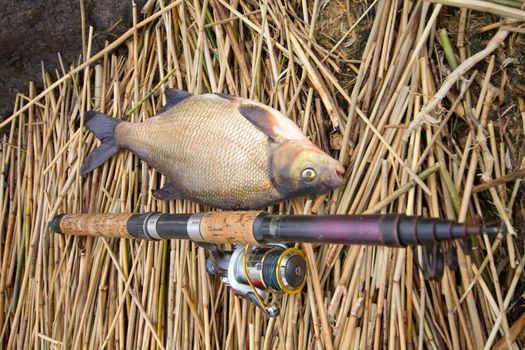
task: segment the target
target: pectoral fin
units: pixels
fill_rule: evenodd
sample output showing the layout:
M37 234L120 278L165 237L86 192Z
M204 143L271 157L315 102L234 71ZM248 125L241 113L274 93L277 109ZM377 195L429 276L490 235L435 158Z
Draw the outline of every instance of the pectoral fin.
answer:
M273 141L280 143L284 142L287 140L307 140L306 136L301 131L294 122L275 109L260 103L243 98L228 95L220 93L215 93L215 95L238 106L239 113Z
M153 195L156 199L161 200L170 200L181 199L182 197L181 193L179 191L172 182L167 182L163 187L154 191L153 190Z
M269 137L272 141L280 143L290 140L306 140L306 138L294 122L293 122L278 111L274 109L258 103L244 103L239 106L239 113L248 120L255 126Z
M279 122L276 117L271 111L260 105L256 104L242 104L239 108L239 112L256 127L268 136L271 140L279 142L283 141L282 138L278 131Z

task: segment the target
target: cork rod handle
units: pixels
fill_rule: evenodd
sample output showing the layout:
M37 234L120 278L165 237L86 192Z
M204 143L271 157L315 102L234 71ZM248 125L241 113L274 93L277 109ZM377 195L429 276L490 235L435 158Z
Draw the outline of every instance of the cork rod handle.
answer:
M127 223L129 219L133 214L128 213L114 214L68 214L55 217L51 223L51 229L56 232L69 235L115 238L131 238L127 229Z
M231 243L254 244L258 243L254 236L253 228L254 222L261 212L255 211L240 211L236 212L209 212L204 215L200 223L200 234L204 241L218 244L223 243Z

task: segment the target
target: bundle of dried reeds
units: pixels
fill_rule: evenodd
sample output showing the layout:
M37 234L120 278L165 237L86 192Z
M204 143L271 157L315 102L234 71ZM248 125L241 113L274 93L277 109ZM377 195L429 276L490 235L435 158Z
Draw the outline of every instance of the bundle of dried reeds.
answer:
M284 349L372 349L441 348L468 349L519 347L525 322L523 299L525 253L514 228L523 214L521 186L525 113L523 74L524 50L521 1L436 1L437 5L419 1L299 1L178 1L148 0L140 16L134 7L134 27L99 53L91 54L92 30L85 29L85 49L80 64L54 72L42 70L43 92L30 83L28 95L18 94L13 115L0 124L5 132L2 136L0 189L0 342L2 349L29 348L185 349L189 348ZM267 319L251 304L240 300L206 272L204 250L187 241L142 242L126 240L71 238L50 234L46 224L56 213L165 211L183 213L209 209L184 201L158 202L150 194L166 180L131 154L123 151L85 179L78 171L88 152L98 143L83 125L85 110L96 109L118 118L140 121L153 116L163 103L163 90L173 86L195 93L214 91L254 98L287 113L313 141L344 163L348 170L344 186L327 198L297 201L268 209L274 212L333 213L400 212L466 221L503 222L510 235L491 242L487 238L471 242L475 248L470 256L458 245L459 271L447 271L439 283L423 281L418 265L421 250L335 245L316 247L303 245L311 265L305 293L278 299L283 311L277 319ZM443 3L489 11L496 15L446 7ZM329 24L336 28L329 39L323 32Z

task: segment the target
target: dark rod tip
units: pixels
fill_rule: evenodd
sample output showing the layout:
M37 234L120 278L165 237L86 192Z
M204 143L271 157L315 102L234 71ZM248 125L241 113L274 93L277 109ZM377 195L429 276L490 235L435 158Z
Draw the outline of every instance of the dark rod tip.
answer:
M482 235L480 234L496 235L499 233L505 234L506 232L506 228L504 224L500 226L469 226L467 229L467 233L470 235Z
M60 225L60 221L64 215L65 214L59 214L61 215L56 215L49 223L49 228L52 232L57 233L61 233L59 223Z
M482 233L491 235L495 235L499 233L506 234L507 231L506 228L505 224L502 224L502 225L498 227L496 226L486 227L482 227L481 229Z

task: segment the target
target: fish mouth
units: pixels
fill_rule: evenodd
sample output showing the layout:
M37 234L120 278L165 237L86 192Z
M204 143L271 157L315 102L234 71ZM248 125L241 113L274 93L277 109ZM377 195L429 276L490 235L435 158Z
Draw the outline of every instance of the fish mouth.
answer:
M338 187L342 182L345 171L344 167L337 161L335 161L333 168L333 185L334 187Z
M345 170L343 166L338 162L335 168L336 176L342 180L343 177L345 173Z

